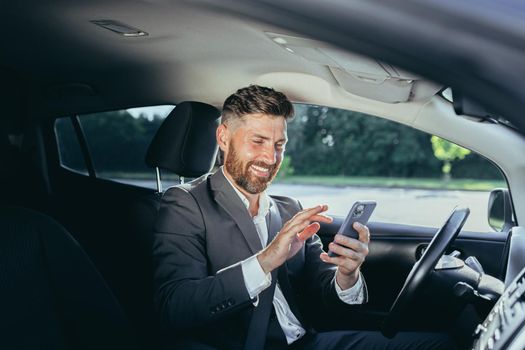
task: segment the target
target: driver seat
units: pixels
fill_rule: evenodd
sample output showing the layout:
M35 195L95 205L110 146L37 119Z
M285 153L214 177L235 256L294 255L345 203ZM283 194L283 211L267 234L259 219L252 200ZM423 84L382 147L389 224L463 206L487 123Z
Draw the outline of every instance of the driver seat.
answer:
M136 349L126 319L118 303L104 281L87 256L77 243L62 226L52 219L40 213L24 208L0 205L0 309L3 313L0 317L0 328L2 332L0 339L0 349Z

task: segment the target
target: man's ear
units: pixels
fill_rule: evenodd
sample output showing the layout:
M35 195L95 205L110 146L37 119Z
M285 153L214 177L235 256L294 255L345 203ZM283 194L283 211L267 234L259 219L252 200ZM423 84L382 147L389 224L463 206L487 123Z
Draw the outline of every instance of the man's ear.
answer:
M217 129L216 132L216 137L217 145L218 143L220 149L224 152L227 150L229 143L229 131L226 125L224 124L220 124Z

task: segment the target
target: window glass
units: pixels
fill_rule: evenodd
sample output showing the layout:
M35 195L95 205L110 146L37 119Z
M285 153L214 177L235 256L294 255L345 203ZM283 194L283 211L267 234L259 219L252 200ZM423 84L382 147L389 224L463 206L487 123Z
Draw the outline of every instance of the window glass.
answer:
M86 139L97 177L152 188L156 187L154 170L145 165L145 156L151 140L162 122L175 106L163 106L155 106L80 115L79 119ZM68 165L62 161L62 165Z
M299 199L305 207L322 203L328 204L332 215L345 216L355 200L375 200L378 204L370 221L375 221L437 227L442 225L455 206L469 206L471 214L465 226L465 230L482 231L492 231L487 222L487 211L489 192L495 188L506 187L506 183L498 168L481 156L436 137L395 122L351 111L308 105L295 105L296 117L288 125L288 142L282 169L269 192L277 194L285 194Z
M60 161L62 165L68 169L87 175L88 173L84 159L81 150L79 142L75 132L71 118L60 118L55 121L55 131L59 152Z

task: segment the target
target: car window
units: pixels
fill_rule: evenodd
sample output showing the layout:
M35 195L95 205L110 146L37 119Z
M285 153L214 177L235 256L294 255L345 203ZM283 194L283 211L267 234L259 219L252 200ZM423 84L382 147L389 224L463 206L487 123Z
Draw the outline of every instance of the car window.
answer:
M495 165L475 153L444 140L401 124L384 119L351 111L318 106L295 104L296 116L288 125L289 142L286 147L286 154L280 173L269 191L274 194L285 194L299 199L305 207L322 203L328 204L332 215L345 216L355 200L374 200L378 203L370 221L440 227L456 205L470 207L471 214L465 226L465 230L482 231L492 231L487 222L487 211L489 192L495 188L506 187L505 179Z
M479 155L434 136L389 120L346 110L295 103L296 116L288 125L289 142L286 147L286 155L277 179L268 191L272 194L282 194L298 198L305 207L322 203L328 204L330 214L344 217L355 200L376 200L378 205L370 220L374 221L439 227L455 206L468 206L472 211L464 229L476 231L492 231L487 222L488 193L495 188L506 188L505 179L496 166ZM156 106L83 115L79 117L97 177L152 188L156 187L154 171L145 165L144 159L147 148L158 127L174 106ZM55 123L62 165L69 169L88 174L70 118L60 118ZM165 186L178 182L172 175L162 174Z
M145 107L81 115L78 117L89 151L97 177L141 186L155 188L155 172L145 164L145 155L150 142L161 123L175 106L169 105ZM79 150L75 134L70 122L70 118L61 118L54 123L59 147L61 165L76 170L82 167L86 173L82 155ZM78 151L70 152L70 146L76 143Z

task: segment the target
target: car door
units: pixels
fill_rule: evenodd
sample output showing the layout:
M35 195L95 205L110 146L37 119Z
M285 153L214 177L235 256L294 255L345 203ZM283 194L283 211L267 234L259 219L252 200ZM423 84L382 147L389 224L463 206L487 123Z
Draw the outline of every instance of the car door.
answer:
M421 131L390 121L360 113L319 106L296 105L296 119L289 124L287 154L280 176L270 191L276 194L285 194L299 199L305 208L323 203L329 205L329 213L335 220L330 224L322 224L319 234L326 250L354 202L360 200L373 200L378 203L369 224L371 239L368 255L362 269L367 286L369 299L366 306L358 308L359 317L350 320L342 316L330 323L323 322L322 328L341 327L341 323L353 328L377 329L392 305L412 268L454 208L460 206L469 207L471 213L462 231L448 251L463 260L471 256L477 259L487 274L503 280L506 257L507 232L495 232L488 224L487 210L490 191L496 188L506 187L505 179L495 165L475 153ZM433 320L427 324L420 319L415 326L430 329L442 327L453 318L457 318L458 309L446 304L449 299L441 298L438 291L427 290L420 302L433 316ZM444 169L444 161L439 159L439 143L466 155L455 159Z
M369 304L359 310L361 319L354 322L343 322L350 327L370 329L377 329L388 312L412 268L439 228L376 222L370 222L368 226L371 233L371 241L369 245L369 254L362 268L362 272L368 288ZM477 257L487 274L501 278L505 270L507 233L483 232L462 231L459 236L453 243L449 252L459 251L461 260L471 256ZM427 327L439 327L447 320L449 315L445 313L440 313L439 309L444 306L439 301L439 295L427 291L423 302L428 308L427 312L437 309L438 313L433 313L434 322ZM344 218L335 216L333 224L323 224L319 234L326 249L328 243L332 240ZM425 322L420 318L417 322ZM433 307L428 306L435 303Z
M42 126L45 137L49 171L54 193L54 201L59 220L67 227L78 242L86 251L122 305L143 346L150 347L158 340L157 318L154 314L152 291L152 264L151 260L152 228L158 210L155 170L146 166L144 159L150 142L158 127L175 106L155 106L95 113L54 119ZM165 184L177 182L178 176L165 174Z

